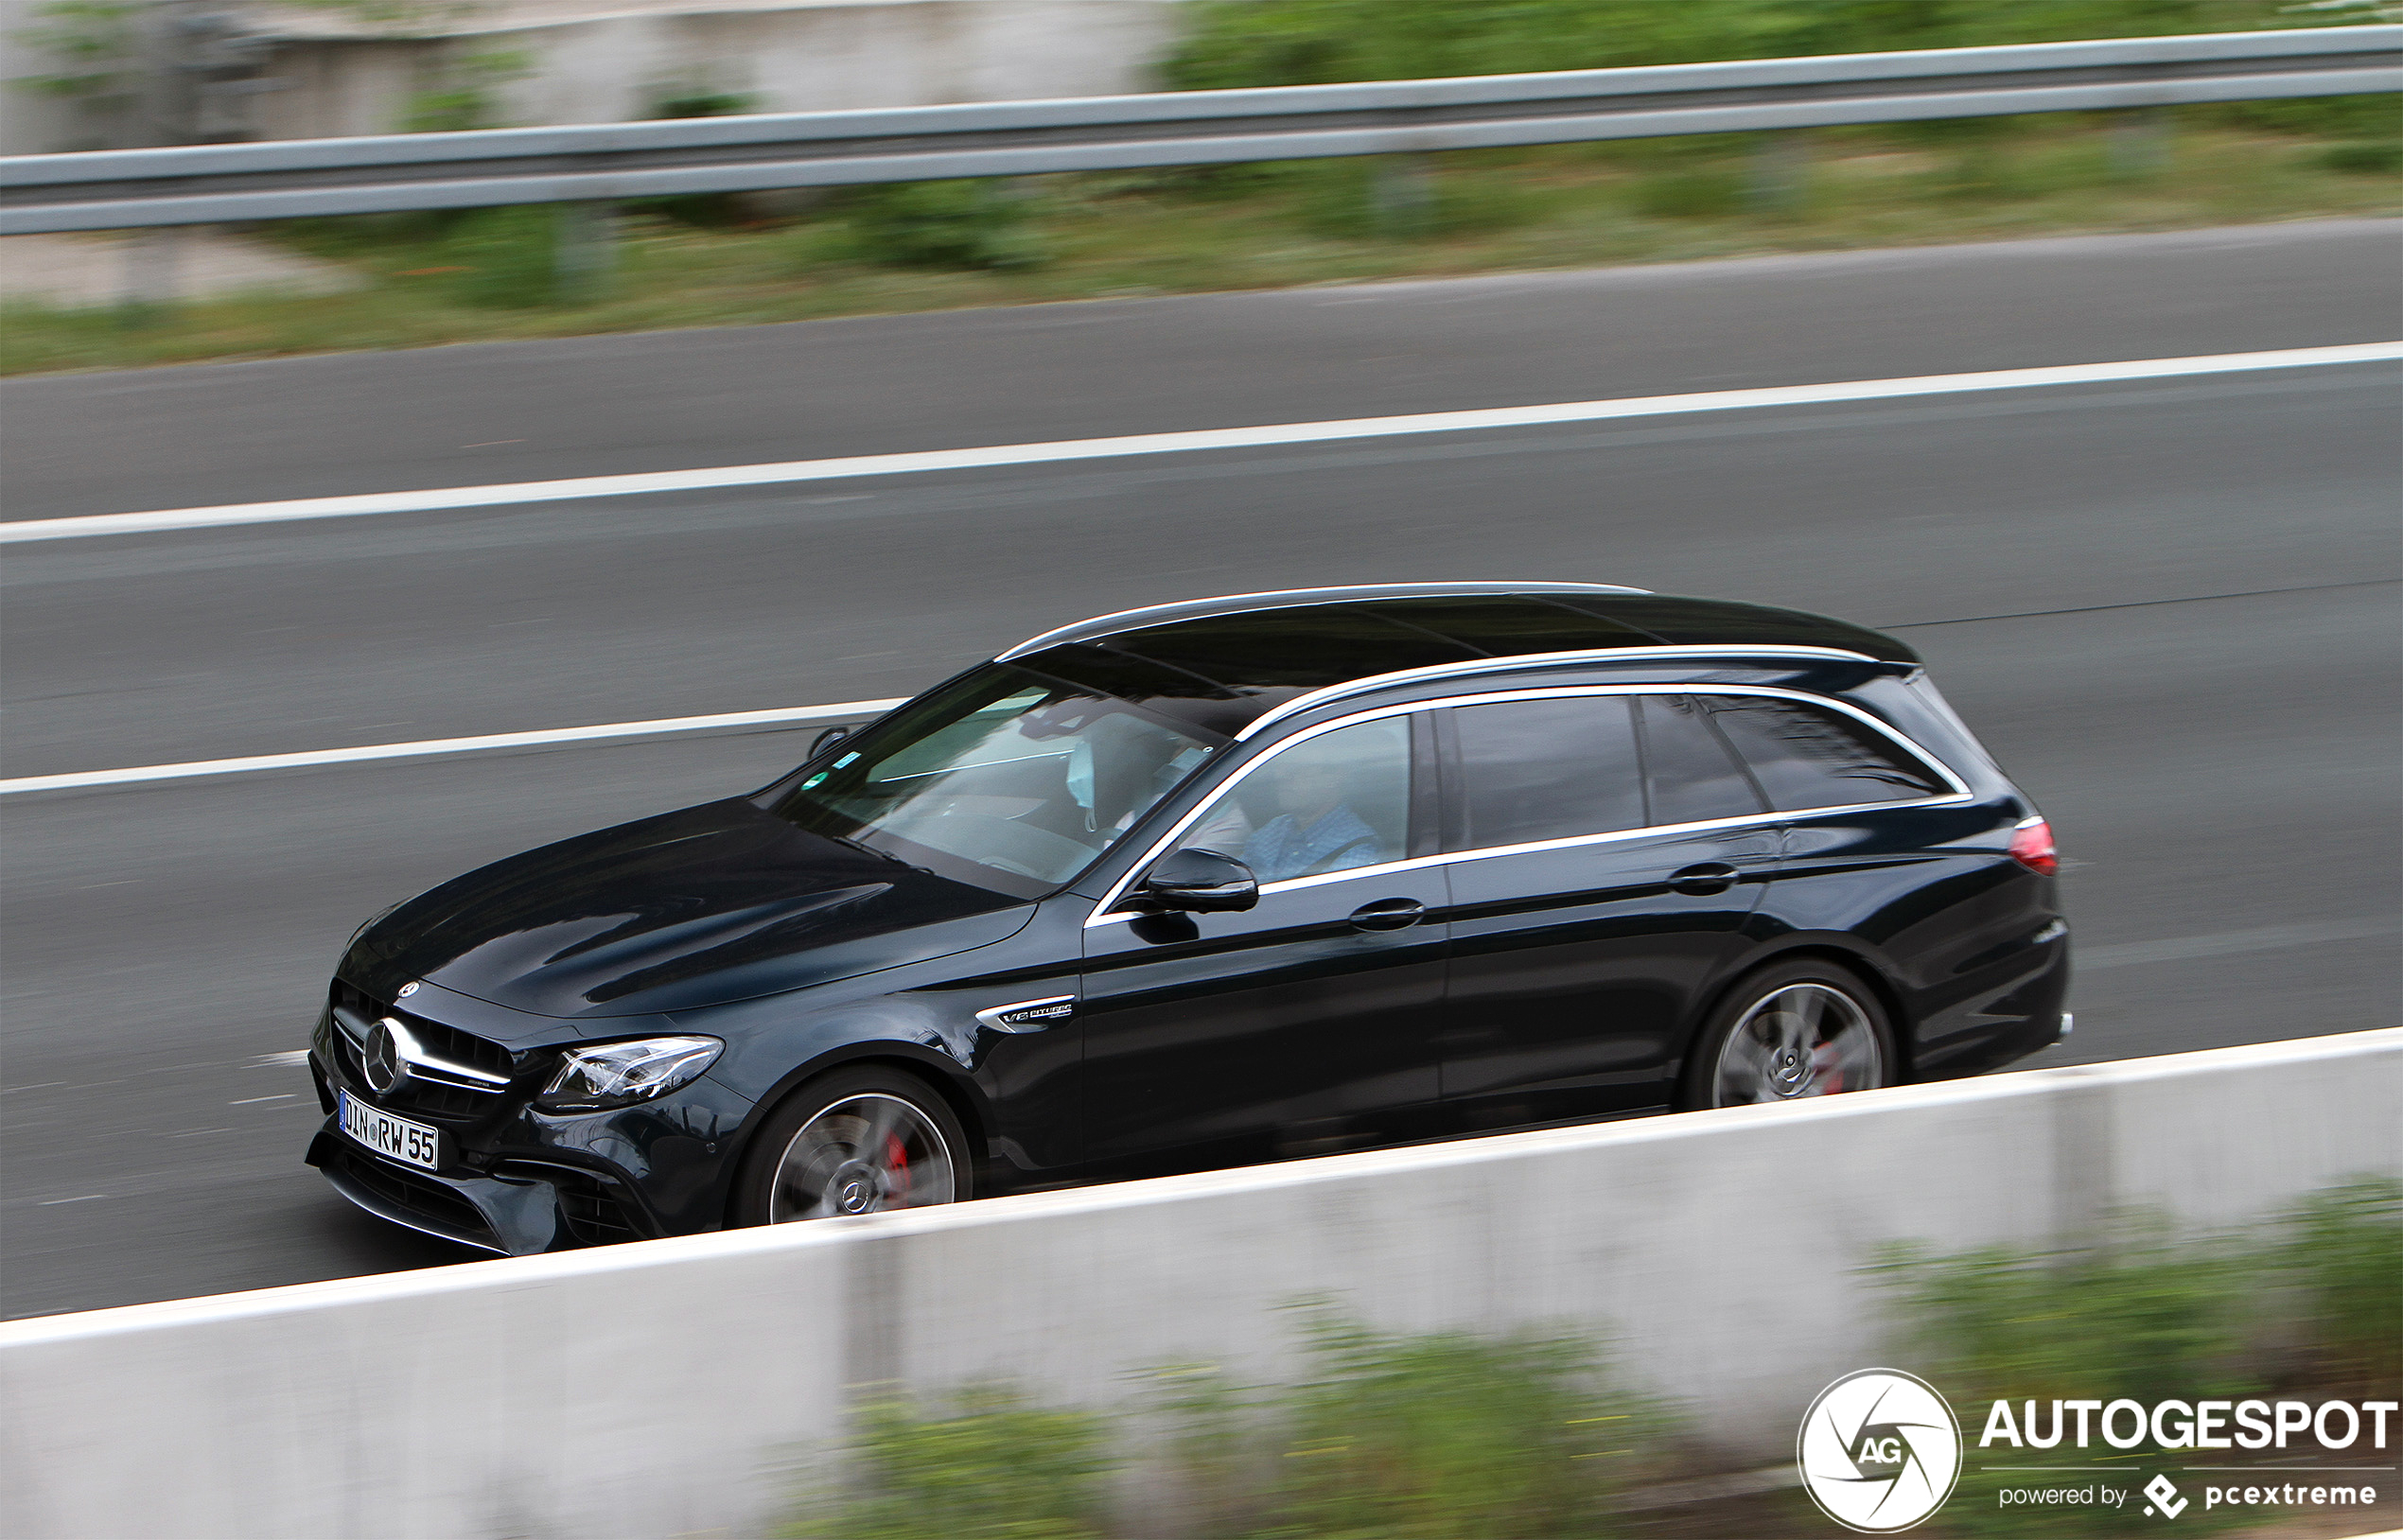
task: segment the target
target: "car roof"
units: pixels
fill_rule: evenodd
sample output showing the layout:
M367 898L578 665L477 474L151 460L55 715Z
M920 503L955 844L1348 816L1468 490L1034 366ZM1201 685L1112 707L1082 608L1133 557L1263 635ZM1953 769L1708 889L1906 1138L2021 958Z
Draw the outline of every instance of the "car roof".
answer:
M1115 613L1044 633L1001 655L996 660L1135 699L1185 698L1179 714L1230 734L1274 708L1319 691L1421 669L1472 669L1478 661L1527 656L1705 648L1775 656L1799 646L1889 663L1916 664L1919 656L1903 643L1872 630L1814 614L1728 601L1657 594L1635 588L1586 584L1451 583L1370 586L1235 595Z

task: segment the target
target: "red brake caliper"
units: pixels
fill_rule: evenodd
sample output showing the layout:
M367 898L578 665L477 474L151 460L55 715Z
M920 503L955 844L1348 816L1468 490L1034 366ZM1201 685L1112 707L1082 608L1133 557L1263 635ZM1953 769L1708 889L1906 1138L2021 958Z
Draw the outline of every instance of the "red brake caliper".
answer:
M897 1135L888 1132L886 1136L886 1149L887 1168L897 1181L899 1193L905 1197L909 1189L908 1171L909 1164L905 1147Z

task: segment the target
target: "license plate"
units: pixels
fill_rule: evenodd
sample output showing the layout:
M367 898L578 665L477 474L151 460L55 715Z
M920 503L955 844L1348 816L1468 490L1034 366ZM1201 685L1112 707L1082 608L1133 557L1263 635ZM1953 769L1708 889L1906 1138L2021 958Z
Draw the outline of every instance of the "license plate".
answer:
M439 1131L435 1128L401 1118L359 1101L343 1091L338 1093L339 1126L345 1134L378 1154L431 1171L439 1168Z

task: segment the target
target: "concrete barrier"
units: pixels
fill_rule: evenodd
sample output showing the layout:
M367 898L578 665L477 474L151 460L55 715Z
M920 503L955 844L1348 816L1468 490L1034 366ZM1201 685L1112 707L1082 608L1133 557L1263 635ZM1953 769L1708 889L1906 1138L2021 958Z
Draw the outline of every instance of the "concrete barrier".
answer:
M839 1437L850 1388L890 1381L933 1392L978 1376L1009 1376L1044 1398L1104 1407L1130 1395L1129 1371L1176 1361L1213 1361L1254 1380L1276 1380L1291 1342L1278 1307L1301 1295L1326 1295L1385 1328L1562 1326L1609 1334L1631 1378L1685 1404L1733 1469L1785 1458L1809 1398L1835 1374L1884 1360L1889 1314L1861 1268L1886 1241L1915 1238L1944 1250L2075 1239L2124 1204L2157 1207L2189 1227L2241 1225L2355 1174L2403 1175L2403 1028L1384 1152L880 1216L24 1321L0 1326L0 1481L11 1537L756 1536L790 1509L796 1466Z

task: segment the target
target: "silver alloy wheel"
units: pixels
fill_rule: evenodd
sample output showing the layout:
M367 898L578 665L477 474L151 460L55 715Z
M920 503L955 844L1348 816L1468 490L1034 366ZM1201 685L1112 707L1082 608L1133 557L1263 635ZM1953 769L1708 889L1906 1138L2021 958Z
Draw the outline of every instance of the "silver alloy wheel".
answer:
M818 1111L799 1129L781 1157L769 1196L770 1223L862 1214L953 1202L956 1192L954 1158L939 1128L922 1111L897 1095L869 1092L848 1095Z
M1755 1002L1735 1024L1721 1048L1713 1078L1711 1105L1719 1107L1790 1100L1879 1087L1884 1084L1884 1054L1877 1030L1863 1006L1840 989L1820 983L1794 983L1778 988Z

